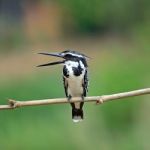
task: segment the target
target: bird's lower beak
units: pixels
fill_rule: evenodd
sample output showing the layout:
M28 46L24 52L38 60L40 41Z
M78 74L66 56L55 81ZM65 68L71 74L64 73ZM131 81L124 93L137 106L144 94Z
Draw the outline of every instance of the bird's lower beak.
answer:
M66 61L62 60L64 61L60 61L48 63L36 66L39 67L48 66L60 64L62 64Z
M48 66L60 64L62 64L66 61L64 60L60 61L58 61L44 64L40 65L39 65L36 67ZM52 56L64 58L63 57L61 53L47 53L43 52L41 53L37 53L39 54Z

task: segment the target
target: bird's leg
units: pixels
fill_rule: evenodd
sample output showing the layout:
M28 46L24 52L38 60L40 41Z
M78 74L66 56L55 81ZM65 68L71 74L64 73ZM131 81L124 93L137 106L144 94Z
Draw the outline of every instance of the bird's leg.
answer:
M82 97L82 102L80 104L80 108L81 110L84 104L84 96L82 94L81 99Z
M70 103L73 109L75 108L75 104L74 103ZM72 97L70 94L68 97L68 98L69 103Z

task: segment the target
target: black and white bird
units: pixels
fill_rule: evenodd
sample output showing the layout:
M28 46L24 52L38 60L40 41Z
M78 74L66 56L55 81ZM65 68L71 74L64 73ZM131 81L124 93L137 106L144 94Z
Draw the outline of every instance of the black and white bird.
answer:
M47 53L43 52L38 54L53 56L59 57L63 58L63 60L40 65L38 67L54 65L59 64L63 64L63 80L66 97L67 97L69 102L72 97L81 97L83 101L83 102L80 102L70 103L72 107L72 118L74 122L78 122L83 120L84 116L83 112L84 97L86 97L88 90L88 78L87 73L88 75L88 69L87 60L89 57L85 55L75 51L69 50L65 50L65 51L58 53Z

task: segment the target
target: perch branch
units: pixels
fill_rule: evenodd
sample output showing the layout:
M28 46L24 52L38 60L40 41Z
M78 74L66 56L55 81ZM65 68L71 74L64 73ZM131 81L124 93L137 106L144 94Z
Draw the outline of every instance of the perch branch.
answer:
M68 103L73 102L80 102L83 100L79 97L75 97L73 98L69 101L68 102L67 98L63 98L47 99L39 100L23 101L9 100L9 104L7 105L0 105L0 110L7 109L12 109L20 107L29 106L45 105L54 104ZM143 95L150 94L150 88L147 88L143 89L137 90L126 92L113 94L109 95L95 96L89 97L85 97L84 103L85 102L96 102L97 104L101 104L105 102L108 102L112 100L116 100L129 97L138 96Z

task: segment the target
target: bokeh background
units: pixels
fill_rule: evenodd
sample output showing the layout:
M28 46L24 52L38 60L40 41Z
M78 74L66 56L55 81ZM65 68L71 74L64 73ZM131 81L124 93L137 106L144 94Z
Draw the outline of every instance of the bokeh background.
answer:
M62 51L66 49L73 49L84 53L92 58L89 61L90 79L89 96L115 93L149 87L150 81L150 1L146 0L114 0L110 1L102 0L41 0L0 0L0 104L6 104L9 98L20 100L30 100L60 97L65 97L62 82L62 66L40 68L36 68L37 65L51 61L55 59L49 57L37 55L37 53L45 51L49 52ZM79 149L94 150L100 149L107 150L150 150L150 96L148 96L135 97L107 103L100 106L96 106L92 103L84 105L85 116L85 120L78 124L74 124L71 119L71 109L70 104L30 107L11 110L0 111L0 150L27 150L70 149L75 150Z

